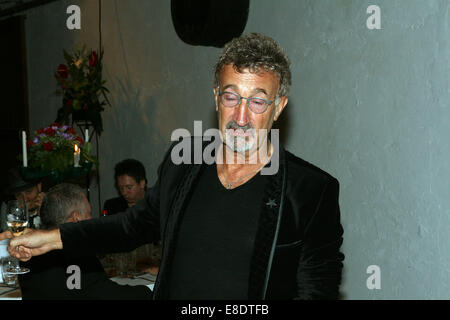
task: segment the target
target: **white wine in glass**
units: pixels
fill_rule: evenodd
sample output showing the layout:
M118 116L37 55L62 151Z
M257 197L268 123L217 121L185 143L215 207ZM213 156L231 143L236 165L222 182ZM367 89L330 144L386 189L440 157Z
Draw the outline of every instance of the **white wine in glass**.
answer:
M8 218L7 225L13 233L14 236L20 236L24 231L28 224L28 221L19 221L9 220Z
M26 203L24 199L17 200L11 200L7 202L6 223L11 230L14 236L16 237L22 234L27 226L29 217ZM31 269L20 267L18 263L16 266L7 270L6 271L12 274L22 274L27 273Z

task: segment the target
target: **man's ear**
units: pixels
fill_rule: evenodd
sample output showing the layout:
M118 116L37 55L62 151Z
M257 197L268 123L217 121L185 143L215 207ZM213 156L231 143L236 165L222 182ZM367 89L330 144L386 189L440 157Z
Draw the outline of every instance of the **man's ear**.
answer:
M274 121L278 121L277 120L286 106L288 102L288 97L286 96L282 96L281 98L280 96L280 101L276 107L275 108Z
M67 220L67 222L78 222L82 220L81 217L81 213L79 211L75 210L73 211L72 212Z
M139 183L139 185L141 189L145 189L146 184L145 179L142 179Z

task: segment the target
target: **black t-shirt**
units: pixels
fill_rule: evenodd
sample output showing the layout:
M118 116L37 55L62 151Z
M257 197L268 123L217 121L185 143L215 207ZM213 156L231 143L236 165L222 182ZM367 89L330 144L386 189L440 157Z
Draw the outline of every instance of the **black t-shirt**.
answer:
M217 175L216 165L208 165L199 177L180 224L175 250L174 257L169 275L169 299L248 299L248 284L251 260L261 208L264 189L267 179L259 173L246 183L236 188L229 190L223 187Z

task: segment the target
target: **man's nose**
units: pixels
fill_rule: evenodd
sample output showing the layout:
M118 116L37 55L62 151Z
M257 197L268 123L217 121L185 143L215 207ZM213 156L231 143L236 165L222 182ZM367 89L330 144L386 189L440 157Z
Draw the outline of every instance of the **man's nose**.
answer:
M233 119L238 125L242 126L247 124L249 119L249 114L247 113L251 112L247 106L247 102L249 102L245 99L241 99L241 101L239 105L235 107L234 119Z

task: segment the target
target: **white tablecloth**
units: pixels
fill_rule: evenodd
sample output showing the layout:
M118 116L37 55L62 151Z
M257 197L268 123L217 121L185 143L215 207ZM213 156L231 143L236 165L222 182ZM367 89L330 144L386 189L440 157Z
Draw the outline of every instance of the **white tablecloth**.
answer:
M145 285L151 289L152 290L153 290L154 284L156 278L155 276L148 273L146 273L146 274L138 276L136 276L132 278L125 278L117 277L109 278L113 281L121 285L129 285L133 286L140 285Z

